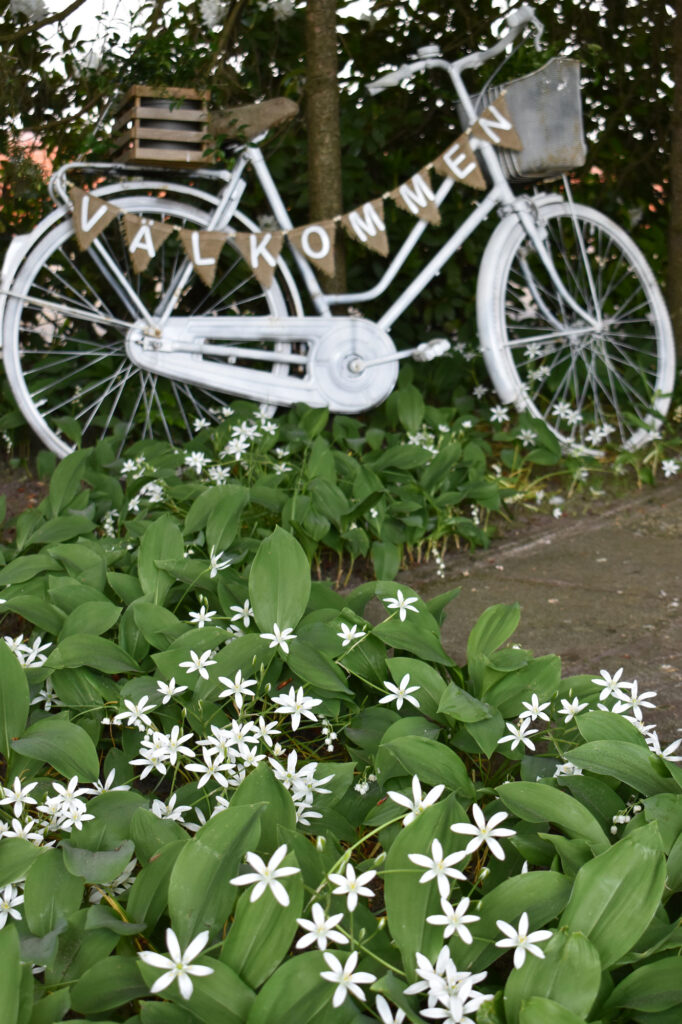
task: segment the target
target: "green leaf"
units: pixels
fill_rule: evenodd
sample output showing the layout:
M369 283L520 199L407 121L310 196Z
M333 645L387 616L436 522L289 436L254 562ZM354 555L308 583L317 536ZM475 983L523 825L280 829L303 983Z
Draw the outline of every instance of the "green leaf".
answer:
M375 576L379 579L391 580L395 578L400 568L401 560L401 548L398 544L393 544L383 541L376 540L372 542L370 552Z
M192 1018L206 1024L244 1024L254 1000L254 993L235 973L229 966L211 957L200 957L197 962L213 968L210 975L193 979L193 993L190 1001ZM188 1007L188 1003L179 993L176 981L170 987L164 990L164 996L184 1009ZM139 967L148 989L159 976L159 970L145 965L140 960ZM155 1024L166 1024L166 1019L158 1017L152 1018ZM169 1024L175 1024L175 1018L169 1016Z
M117 849L93 851L72 846L63 840L60 845L64 858L64 863L68 871L90 883L106 884L114 879L123 872L133 856L135 848L133 842L129 840L124 840Z
M0 932L0 996L2 1000L2 1012L3 1024L19 1024L19 1013L22 969L20 961L20 952L18 934L14 925L9 923Z
M37 847L28 840L18 837L3 837L0 847L0 887L24 878L31 864L42 855L46 847Z
M227 495L213 507L208 517L206 528L206 542L208 546L216 551L227 550L239 532L242 519L242 513L249 500L249 489L235 485L226 485Z
M85 466L91 456L91 449L81 449L73 452L57 464L50 480L48 500L51 517L55 517L70 504L79 492Z
M670 956L634 969L617 985L608 998L604 1006L604 1011L622 1007L654 1013L670 1009L682 1005L682 978L680 956Z
M679 788L667 771L661 759L654 756L649 751L630 742L609 740L595 740L574 748L570 754L571 761L580 768L615 778L623 782L645 796L650 796L664 792L679 793Z
M397 651L406 651L426 661L450 667L454 663L444 651L439 637L419 623L409 619L403 622L392 619L378 624L373 629L373 635L383 641L387 646L392 647Z
M109 956L89 968L79 979L71 989L71 999L72 1009L81 1014L94 1013L98 1014L123 1005L148 994L148 987L140 972L138 958L131 956ZM158 971L154 971L154 977L158 977Z
M304 894L302 877L299 873L283 880L289 899L288 907L281 906L268 889L256 902L251 902L250 891L243 892L237 903L234 918L220 955L221 960L228 965L253 989L259 988L277 967L288 953L298 928L297 919L302 914ZM282 866L299 866L295 856L290 851L281 863Z
M188 840L184 838L170 842L156 851L147 865L138 872L129 893L126 908L128 916L135 920L145 922L148 931L152 931L162 914L165 913L168 901L168 887L171 872L181 850Z
M278 832L279 827L292 831L296 829L296 811L290 794L276 778L267 762L262 762L256 769L248 773L231 797L230 807L238 807L248 805L254 806L263 805L265 809L260 816L260 828L259 849L273 851L279 845Z
M27 721L30 702L30 695L25 673L16 656L4 642L0 642L0 752L8 759L12 748L12 741L23 733Z
M496 788L499 798L512 813L523 820L537 823L548 821L562 829L570 837L584 838L596 854L610 848L610 842L597 820L579 801L555 787L543 783L527 782L509 782Z
M584 741L589 742L600 740L604 742L608 740L630 742L647 749L646 740L640 731L630 722L620 715L595 709L579 715L575 718L575 723Z
M608 968L633 947L648 925L657 909L664 891L666 867L655 823L640 828L582 867L576 876L570 900L559 923L570 930L582 932L597 948L604 968Z
M143 592L150 595L155 603L162 604L173 582L173 576L156 565L157 559L170 561L183 558L184 552L184 544L181 531L170 515L164 514L148 526L140 542L138 554L138 576Z
M423 782L430 786L442 784L454 792L465 797L474 798L475 788L467 772L465 764L457 754L444 744L426 737L409 736L381 744L404 770L404 774L415 775ZM380 781L385 785L386 777L382 774Z
M295 628L305 611L309 598L311 585L309 561L303 549L293 536L277 526L274 532L260 544L253 561L249 576L249 595L257 624L262 632L271 632L275 623L281 628Z
M103 637L85 633L67 635L49 655L47 664L50 668L57 669L77 668L83 666L94 668L108 674L120 674L139 671L139 665L122 647Z
M442 696L437 709L438 713L443 715L455 722L473 723L491 718L492 710L489 705L478 700L461 687L451 682Z
M47 554L42 552L38 554L22 556L15 558L7 565L0 569L0 586L6 586L26 582L42 572L59 571L61 567L59 563Z
M73 876L66 868L61 850L57 849L49 849L28 868L24 890L25 897L23 909L26 922L31 932L38 936L44 936L79 908L81 903L83 892L83 881Z
M99 778L99 760L95 746L87 732L81 727L60 716L41 718L30 726L19 739L12 742L12 748L24 756L49 764L68 779L76 775L82 781L90 782Z
M72 540L77 537L90 533L96 528L94 521L84 516L71 513L51 519L32 533L28 542L31 545L37 544L60 543Z
M532 996L522 1005L519 1017L519 1024L584 1024L585 1017L577 1015L568 1009L551 999L538 996Z
M579 933L569 933L563 929L542 945L544 959L528 954L522 967L511 972L504 990L504 1002L507 1024L518 1024L520 1010L523 1002L533 996L539 996L553 1000L574 1013L582 1020L586 1019L600 989L602 970L598 952L589 940ZM534 931L534 923L531 919L530 928Z
M98 636L104 633L116 623L121 613L122 609L111 602L104 600L97 600L83 603L66 617L59 633L60 643L65 637L80 634Z
M431 958L435 957L442 945L442 932L426 922L426 917L439 911L440 899L437 887L433 883L422 884L419 880L424 871L408 859L410 854L430 855L433 839L439 839L446 855L458 847L449 826L454 822L467 820L463 809L451 795L445 800L428 807L413 821L402 829L391 845L385 864L384 891L390 934L400 951L404 968L409 978L414 981L416 964L415 955L418 951Z
M291 645L289 655L284 655L287 665L295 675L308 684L311 691L316 694L323 697L343 696L348 697L352 696L352 692L348 686L345 673L322 651L301 639Z
M168 907L173 926L182 945L187 944L200 930L208 928L215 936L223 928L229 917L238 895L237 887L229 884L229 880L237 875L240 862L247 851L256 849L260 833L260 818L265 806L229 807L209 820L182 849L172 869L169 886Z
M36 1001L33 1006L29 1024L54 1024L64 1019L71 1006L70 994L68 989L59 989L49 993Z
M410 686L418 686L419 690L415 695L419 701L420 709L423 714L430 717L438 714L438 709L446 691L446 684L439 672L434 668L426 663L417 659L402 657L394 657L387 660L386 664L394 682L398 685L405 674L409 675Z
M298 955L284 962L268 980L258 994L247 1017L247 1024L292 1024L296 1022L310 1022L323 1010L329 1015L333 1013L335 1022L342 1016L343 1007L330 1011L330 1004L334 989L329 982L320 977L320 973L328 968L321 952L313 951ZM336 954L342 960L346 958L340 951Z
M135 602L132 606L132 613L134 621L140 631L149 644L156 649L164 649L175 640L188 630L187 624L182 622L167 608L142 600Z
M469 636L467 644L467 662L471 663L474 657L481 655L490 655L499 647L508 640L518 627L520 620L520 606L517 602L509 605L501 604L494 605L486 609L478 619Z
M17 593L7 599L3 611L13 611L39 628L53 634L58 634L64 620L63 613L43 598L28 593Z

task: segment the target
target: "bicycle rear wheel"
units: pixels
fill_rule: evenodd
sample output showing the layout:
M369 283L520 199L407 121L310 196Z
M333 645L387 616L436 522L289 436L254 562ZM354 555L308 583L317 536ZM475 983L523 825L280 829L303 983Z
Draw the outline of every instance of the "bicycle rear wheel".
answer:
M137 367L127 357L125 343L129 329L139 320L141 307L153 313L187 261L177 233L171 235L144 272L136 273L132 268L120 221L117 217L85 252L79 250L69 217L48 231L27 255L10 285L4 321L4 362L9 383L24 418L45 445L62 457L76 446L89 446L104 436L113 437L118 451L141 438L159 438L181 447L204 424L221 422L229 394L165 377ZM269 288L263 289L237 251L228 243L221 255L214 284L209 290L194 273L174 306L175 315L289 315L287 284L280 286L277 274ZM170 198L140 194L113 199L122 212L138 214L182 228L206 228L210 212ZM289 373L286 364L271 364L273 373Z
M546 230L545 244L566 291L586 316L581 314L559 293L534 247L515 217L502 222L491 239L482 261L477 300L479 333L488 370L501 399L542 419L566 448L597 453L606 441L633 450L658 431L670 405L675 369L674 343L669 317L661 292L643 254L622 229L604 215L585 206L558 201L537 207L540 226Z

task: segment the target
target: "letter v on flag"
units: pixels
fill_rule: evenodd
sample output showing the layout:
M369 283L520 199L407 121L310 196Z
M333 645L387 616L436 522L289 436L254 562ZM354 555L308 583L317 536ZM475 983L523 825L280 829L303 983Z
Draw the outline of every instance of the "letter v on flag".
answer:
M117 207L102 200L93 194L74 186L70 190L70 198L73 205L73 216L74 231L79 248L83 251L88 248L96 237L119 215L120 211Z

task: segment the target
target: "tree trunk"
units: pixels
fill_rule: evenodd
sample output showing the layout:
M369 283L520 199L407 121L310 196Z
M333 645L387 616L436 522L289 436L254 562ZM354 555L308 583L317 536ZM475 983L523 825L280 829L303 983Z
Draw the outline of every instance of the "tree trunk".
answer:
M672 27L672 76L674 80L673 105L671 120L670 172L670 213L668 243L668 266L666 296L673 327L678 358L682 358L682 0L675 0L676 15Z
M343 212L341 153L336 24L336 0L308 0L306 11L306 116L308 146L309 215L312 222L333 218ZM321 276L321 282L326 291L342 293L346 290L345 254L341 232L337 231L335 254L335 273L333 277Z

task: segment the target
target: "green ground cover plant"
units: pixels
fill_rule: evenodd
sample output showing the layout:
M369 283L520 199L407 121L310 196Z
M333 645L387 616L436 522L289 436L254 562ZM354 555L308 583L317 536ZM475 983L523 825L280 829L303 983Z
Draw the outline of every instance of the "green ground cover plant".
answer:
M340 421L337 447L328 441L322 413L298 409L271 434L266 420L235 409L216 436L200 428L187 451L149 443L117 460L111 445L75 452L54 469L45 501L19 516L0 571L4 642L0 644L0 988L8 1024L85 1020L143 1024L428 1021L487 1024L574 1024L581 1021L674 1024L682 1006L680 904L682 885L682 775L676 742L664 749L648 717L654 698L612 665L591 676L562 677L560 658L515 647L517 605L488 608L469 636L466 665L454 664L441 644L440 627L454 590L427 602L380 571L395 564L380 547L373 554L377 578L341 592L318 576L323 550L337 551L358 529L374 544L407 548L434 534L449 489L493 484L501 505L505 485L480 457L463 453L473 437L457 438L457 417L420 416L435 441L405 444L397 429ZM407 521L421 515L421 534L387 537L382 524ZM499 451L550 451L509 437ZM352 488L358 469L377 475L364 494ZM273 452L285 438L293 455ZM484 504L469 492L460 504Z

